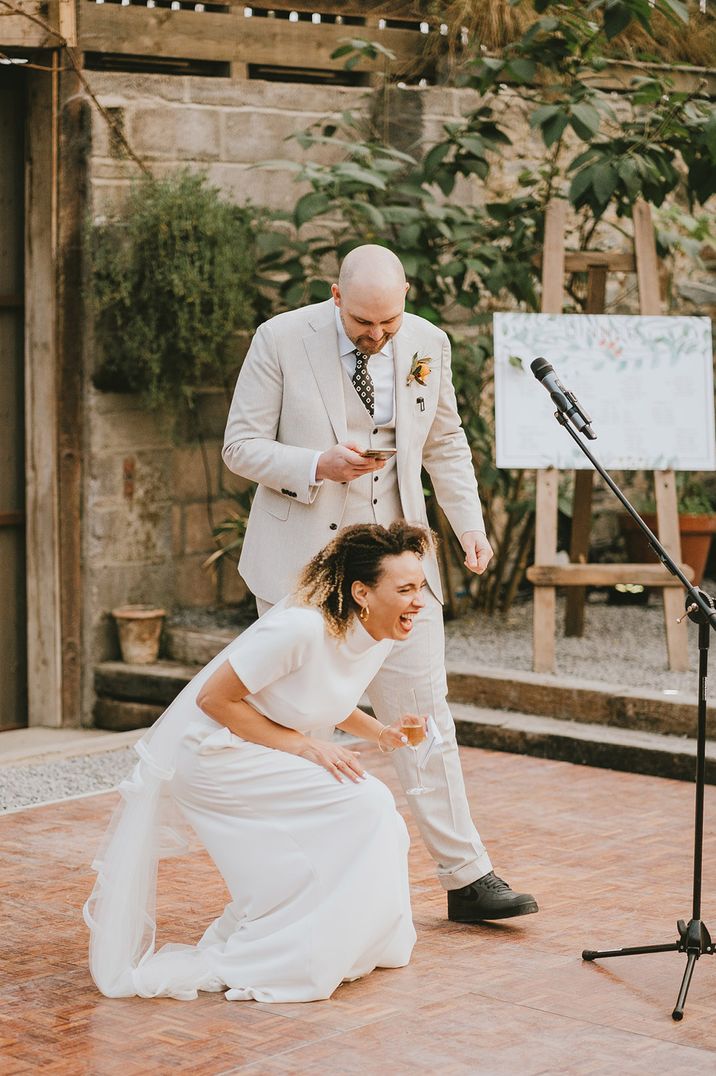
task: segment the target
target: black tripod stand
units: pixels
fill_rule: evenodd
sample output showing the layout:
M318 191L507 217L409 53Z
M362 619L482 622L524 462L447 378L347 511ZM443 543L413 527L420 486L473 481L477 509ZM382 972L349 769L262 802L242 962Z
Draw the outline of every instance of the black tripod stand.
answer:
M691 584L618 487L571 426L567 416L575 411L588 423L590 418L580 411L577 401L569 393L570 412L559 410L554 415L568 432L646 536L658 557L669 571L680 579L686 590L686 616L699 625L699 659L698 722L695 801L695 818L692 917L687 924L683 919L677 922L678 940L666 944L630 947L613 950L583 950L582 957L587 961L613 957L665 952L678 952L687 954L687 962L676 1004L672 1012L673 1020L681 1020L696 961L702 954L713 955L716 949L706 926L701 920L701 901L707 704L706 699L706 685L711 627L716 629L716 607L712 597Z

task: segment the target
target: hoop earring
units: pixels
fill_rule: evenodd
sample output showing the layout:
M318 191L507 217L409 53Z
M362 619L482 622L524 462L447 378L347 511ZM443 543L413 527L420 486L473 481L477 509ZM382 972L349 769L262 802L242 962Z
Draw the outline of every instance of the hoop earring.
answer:
M367 604L361 607L359 614L359 618L361 622L366 622L370 614L369 608Z

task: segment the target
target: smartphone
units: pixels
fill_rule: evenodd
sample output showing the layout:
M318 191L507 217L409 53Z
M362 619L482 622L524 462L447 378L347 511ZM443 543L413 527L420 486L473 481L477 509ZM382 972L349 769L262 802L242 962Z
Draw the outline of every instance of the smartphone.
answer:
M384 461L389 459L396 454L397 450L398 449L391 448L387 449L368 449L362 452L363 457L370 459L382 460Z

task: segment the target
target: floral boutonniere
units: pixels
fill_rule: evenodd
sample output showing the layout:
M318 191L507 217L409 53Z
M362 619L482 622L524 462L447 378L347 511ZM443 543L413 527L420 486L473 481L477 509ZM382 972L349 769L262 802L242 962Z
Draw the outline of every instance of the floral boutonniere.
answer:
M417 351L413 356L411 362L411 368L407 378L406 385L410 385L414 381L422 386L426 385L427 378L431 372L431 364L433 360L430 356L420 356Z

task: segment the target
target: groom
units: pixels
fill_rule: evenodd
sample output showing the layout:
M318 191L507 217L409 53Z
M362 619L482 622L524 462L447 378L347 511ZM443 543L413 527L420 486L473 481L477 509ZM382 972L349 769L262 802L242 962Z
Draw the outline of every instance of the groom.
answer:
M343 527L354 523L390 523L398 518L427 523L420 468L428 471L438 500L465 552L466 566L481 575L493 555L485 531L471 456L457 410L450 368L450 346L446 334L424 319L403 311L408 286L400 260L384 246L366 245L355 248L344 260L330 300L276 316L258 329L240 372L227 422L223 458L231 471L258 483L244 541L239 570L256 597L260 614L292 590L301 567ZM426 605L406 642L396 646L367 692L375 714L384 723L395 721L405 688L413 691L417 713L432 713L444 741L426 763L423 777L434 793L411 799L411 808L447 894L449 918L463 923L506 918L538 911L534 896L516 893L496 875L469 813L452 719L447 703L441 583L434 553L425 559ZM412 783L410 752L398 751L392 755L403 788ZM366 450L380 452L393 448L398 451L384 460L364 456Z

